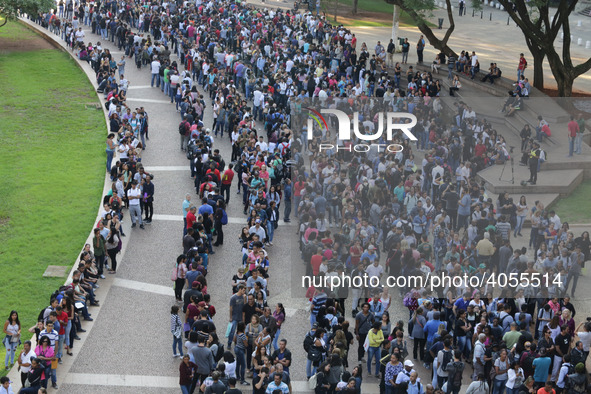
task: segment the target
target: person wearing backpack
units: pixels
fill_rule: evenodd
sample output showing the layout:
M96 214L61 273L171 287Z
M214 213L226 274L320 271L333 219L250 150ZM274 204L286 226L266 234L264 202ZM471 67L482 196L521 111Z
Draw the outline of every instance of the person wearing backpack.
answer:
M567 380L567 376L575 373L575 367L571 363L571 358L570 354L565 354L563 357L563 363L560 368L558 380L556 382L557 390L557 394L559 394L565 391Z
M461 360L462 354L460 350L456 350L452 353L454 358L453 362L448 362L446 369L448 373L448 377L446 394L459 394L462 384L462 376L465 366L465 365Z
M189 142L190 132L190 125L188 121L187 120L187 115L185 115L183 119L180 123L179 126L180 144L180 148L182 151L186 151L188 142Z
M585 364L583 363L578 363L574 369L575 373L567 375L567 390L568 394L582 394L588 392L589 385L586 373Z
M319 326L315 323L310 331L306 335L304 339L303 344L304 351L308 354L311 348L314 345L316 329L317 330ZM306 374L308 380L314 375L312 361L308 357L306 367Z
M438 366L437 371L437 387L442 388L444 384L448 381L449 375L447 368L448 364L452 361L453 357L451 347L451 338L446 338L443 342L444 348L438 352L437 357L437 362Z
M217 207L213 217L214 219L214 228L217 235L217 238L213 246L218 246L223 245L224 239L223 226L228 224L228 219L227 214L225 208L226 208L225 203L223 199L218 199L216 203Z

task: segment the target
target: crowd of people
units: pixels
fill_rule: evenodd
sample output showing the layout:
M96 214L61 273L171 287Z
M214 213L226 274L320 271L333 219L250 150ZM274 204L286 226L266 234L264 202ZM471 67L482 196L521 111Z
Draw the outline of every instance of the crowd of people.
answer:
M188 157L199 205L187 194L183 203L183 249L172 270L177 302L170 310L174 357L181 357L179 385L183 393L238 393L240 385L255 393L292 393L290 369L304 368L304 360L293 360L282 327L286 319L284 304L269 305L268 283L274 273L268 252L280 222L297 221L300 252L306 274L318 278L334 276L378 278L372 286L310 286L310 329L303 341L309 385L316 393L362 393L364 385L375 384L385 393L458 393L468 364L473 365L468 393L553 393L584 393L588 387L585 363L591 342L591 325L574 323L575 309L570 301L589 256L591 243L588 232L576 236L556 213L522 196L518 203L504 193L495 202L475 179L478 171L511 158L503 137L463 101L447 109L439 99L441 83L430 73L390 66L394 45L369 47L348 30L310 12L261 9L240 2L214 1L207 3L68 3L36 20L63 38L81 59L92 64L109 113L111 133L107 140L107 168L113 183L91 246L86 247L72 284L55 292L37 327L39 347L18 356L31 387L21 392L30 393L56 379L54 364L73 346L80 318L92 319L86 307L98 304L93 291L106 268L115 273L122 234L121 221L126 207L134 226L152 222L153 178L142 166L141 155L149 138L148 115L144 109L127 107L126 59L151 76L151 85L161 90L179 112L180 151ZM420 121L412 130L416 144L397 131L389 142L382 136L375 142L401 145L404 150L355 153L352 142L338 141L326 127L308 129L306 106L319 106L360 113L358 128L368 135L380 129L378 111L412 112ZM223 241L232 184L241 195L246 224L238 235L243 257L232 280L226 340L213 322L217 302L208 293L208 264ZM448 286L432 292L422 285L397 288L410 318L390 323L390 311L399 306L385 285L386 277L442 275L490 278L493 273L520 278L514 286ZM92 32L126 53L118 62L99 42L86 44L82 24L91 26ZM478 57L464 55L453 65L475 77ZM529 249L514 247L527 217L532 222ZM9 348L21 327L13 312L4 327ZM221 145L231 146L231 158L220 155ZM426 42L421 37L416 48L421 57ZM337 118L326 116L334 130ZM210 106L214 122L204 116Z

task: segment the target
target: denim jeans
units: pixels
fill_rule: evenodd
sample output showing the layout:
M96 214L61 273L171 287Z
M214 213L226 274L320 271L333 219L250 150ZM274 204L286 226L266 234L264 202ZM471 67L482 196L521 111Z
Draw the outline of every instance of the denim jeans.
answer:
M191 385L180 385L181 390L182 394L190 394L190 391Z
M582 133L577 133L575 139L575 148L574 150L576 154L581 154L582 144Z
M517 221L516 226L514 232L514 237L518 234L522 233L521 232L522 227L525 220L526 216L517 216Z
M471 343L470 339L466 336L458 336L457 339L458 348L467 359L469 359L471 351Z
M246 360L245 349L238 347L237 347L233 350L235 350L236 360L236 374L237 378L240 382L244 382L245 380Z
M568 139L569 145L569 152L568 157L573 156L574 151L574 147L575 137L570 137L569 135Z
M63 355L63 348L65 340L65 334L63 335L59 335L58 338L58 345L56 357L59 359L61 359Z
M505 388L506 380L497 380L496 377L493 381L493 394L503 394L505 390Z
M367 369L368 374L371 375L372 358L376 360L375 375L379 373L379 368L380 364L379 361L380 351L380 347L370 347L372 346L368 347Z
M317 318L316 314L312 313L310 315L310 326L312 327L316 321L316 316Z
M112 150L106 149L107 158L106 165L107 171L109 172L111 171L113 156L114 158L114 150Z
M290 220L291 208L291 201L284 201L284 221L288 221Z
M183 338L181 334L181 337L177 338L173 335L173 342L172 346L173 350L173 354L183 356L182 346L182 340ZM179 353L176 353L176 350L178 346L178 349Z
M233 339L236 331L237 325L239 321L237 321L233 320L231 323L231 329L228 338L228 348L230 348L233 342Z
M277 330L275 333L274 338L272 343L274 350L278 350L278 343L281 331L281 329L277 329Z
M270 221L267 221L267 229L268 241L271 242L273 241L274 233L274 223Z
M71 344L70 341L70 335L72 327L72 321L70 320L68 320L65 333L65 343L68 348L69 348Z
M5 364L7 367L14 363L15 353L18 346L18 343L11 343L9 337L6 337L4 341L4 345L6 349Z
M307 359L306 368L306 374L308 378L316 374L317 367L313 366L313 362L311 360Z

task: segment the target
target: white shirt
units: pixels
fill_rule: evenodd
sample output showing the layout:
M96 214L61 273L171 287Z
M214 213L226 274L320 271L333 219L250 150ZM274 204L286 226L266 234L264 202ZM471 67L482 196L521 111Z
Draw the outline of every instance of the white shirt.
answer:
M154 60L151 64L151 73L154 74L158 74L161 66L160 62L156 60Z
M126 144L120 144L118 150L120 154L120 158L122 159L126 159L128 158L128 154L129 148Z
M472 67L476 66L476 63L478 59L477 55L473 55L471 59L471 63Z
M443 180L443 174L444 172L442 167L438 165L432 169L432 184L435 185L440 185ZM438 174L439 176L439 180L437 180Z
M374 264L372 264L366 268L366 272L370 278L373 277L380 277L383 273L383 268L379 263L376 267Z
M132 186L132 188L128 190L127 194L128 198L131 197L141 197L141 190L136 186L135 190ZM140 205L140 200L138 199L129 199L129 205Z
M261 101L263 97L263 93L259 90L255 90L253 94L253 104L255 107L259 107L261 105Z
M79 30L75 32L76 40L83 43L84 39L85 35L83 31Z
M31 364L31 359L35 358L37 357L34 351L31 349L26 355L23 350L23 352L20 359L22 364ZM26 367L25 366L21 366L21 372L24 373L28 373L31 367L30 366Z

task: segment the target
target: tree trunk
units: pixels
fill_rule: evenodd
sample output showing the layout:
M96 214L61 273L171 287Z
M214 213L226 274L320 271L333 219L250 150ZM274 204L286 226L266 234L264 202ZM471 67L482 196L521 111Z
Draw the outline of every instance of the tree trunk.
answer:
M392 33L392 37L391 37L393 40L395 45L398 45L397 42L399 26L400 16L400 8L398 5L394 5L393 10L393 18Z
M435 48L443 52L447 56L453 55L454 57L458 58L457 53L447 45L447 40L439 40L435 35L430 27L426 23L422 22L417 26L431 45Z
M357 14L358 2L358 0L353 0L353 5L352 14Z
M530 51L533 57L533 86L540 90L544 88L543 59L544 61L545 56L544 52L536 48L531 47Z
M335 0L334 16L334 20L336 24L337 23L337 19L338 5L338 0Z

